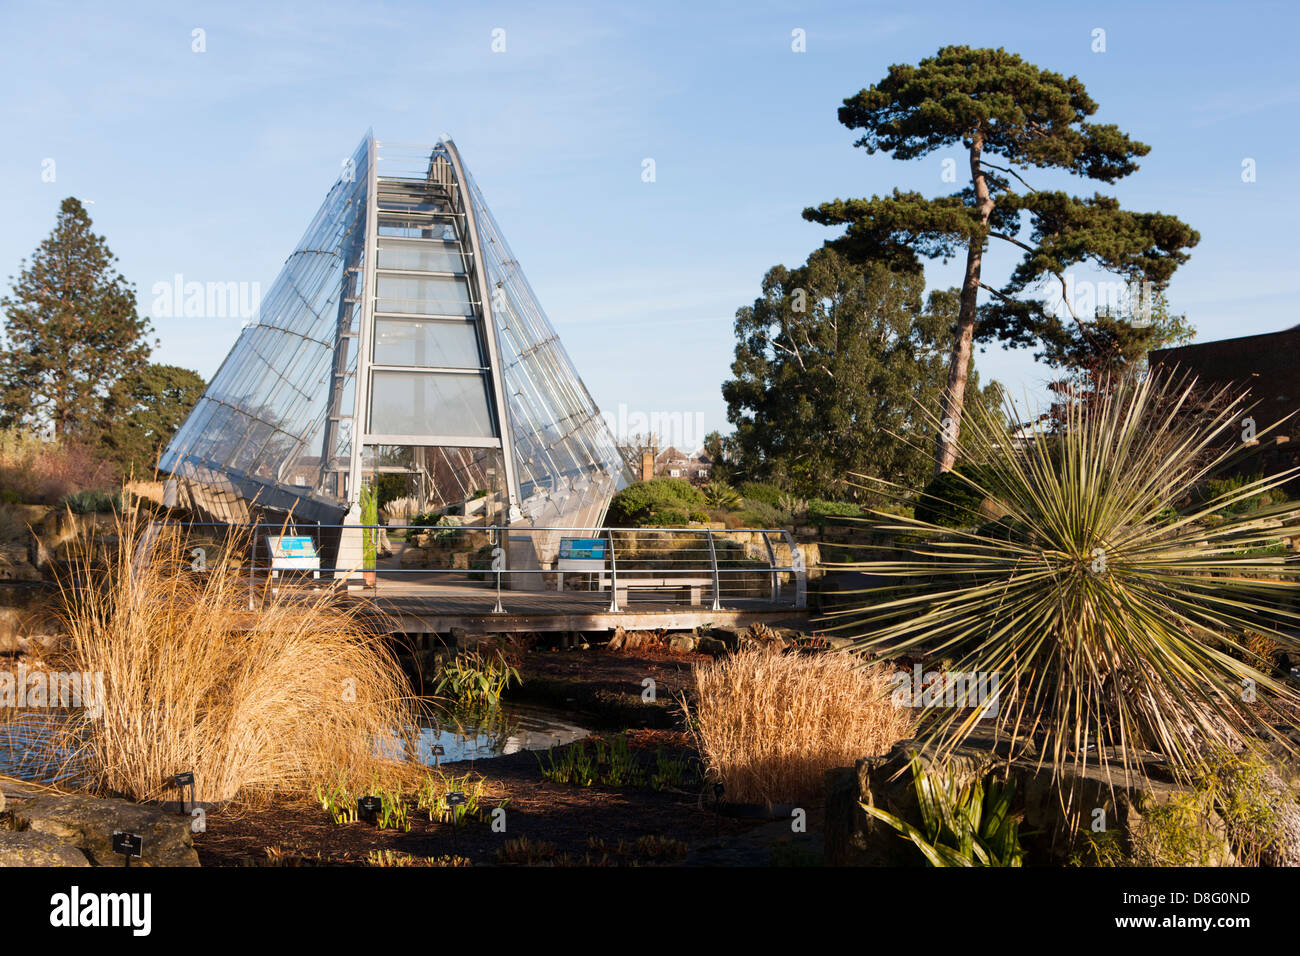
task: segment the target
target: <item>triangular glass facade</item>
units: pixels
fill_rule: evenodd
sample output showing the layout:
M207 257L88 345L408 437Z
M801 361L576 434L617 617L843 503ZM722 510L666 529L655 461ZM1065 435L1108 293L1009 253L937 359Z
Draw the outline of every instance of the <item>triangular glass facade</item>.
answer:
M350 476L406 475L413 495L435 507L468 499L488 488L501 492L509 522L542 527L598 527L610 498L628 477L614 440L539 304L451 141L415 149L379 145L367 134L267 294L256 323L246 328L161 459L161 469L203 492L189 497L246 508L250 502L312 521L336 524L355 511L361 485Z

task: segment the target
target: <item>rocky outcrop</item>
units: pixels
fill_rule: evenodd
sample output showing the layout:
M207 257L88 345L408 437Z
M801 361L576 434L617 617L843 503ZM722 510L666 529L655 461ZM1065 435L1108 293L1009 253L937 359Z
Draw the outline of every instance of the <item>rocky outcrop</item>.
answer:
M22 831L0 830L0 867L87 867L91 865L85 854L76 848L48 834L30 830Z
M60 843L80 850L95 866L124 866L126 859L112 850L113 832L125 831L140 835L143 839L142 857L131 861L131 865L188 867L200 865L193 844L189 817L165 812L161 809L116 799L101 799L81 794L49 794L36 796L15 807L13 813L14 820L21 831L44 835Z

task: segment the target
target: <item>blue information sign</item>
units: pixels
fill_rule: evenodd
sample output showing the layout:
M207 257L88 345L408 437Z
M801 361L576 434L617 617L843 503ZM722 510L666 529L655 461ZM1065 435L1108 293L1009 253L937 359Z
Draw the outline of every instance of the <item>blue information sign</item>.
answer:
M561 538L559 557L564 560L593 560L604 561L606 557L607 540L598 538Z

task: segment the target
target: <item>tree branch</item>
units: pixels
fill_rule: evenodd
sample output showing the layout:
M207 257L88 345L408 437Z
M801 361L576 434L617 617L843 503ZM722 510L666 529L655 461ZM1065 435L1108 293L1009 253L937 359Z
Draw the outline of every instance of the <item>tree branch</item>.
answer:
M981 158L980 163L993 169L1001 171L1013 176L1032 193L1038 191L1029 184L1012 168L999 166Z

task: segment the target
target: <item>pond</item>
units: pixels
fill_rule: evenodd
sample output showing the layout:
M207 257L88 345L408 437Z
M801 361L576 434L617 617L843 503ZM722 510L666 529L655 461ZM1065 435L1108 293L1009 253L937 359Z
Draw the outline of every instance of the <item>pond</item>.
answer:
M429 766L461 761L474 761L512 754L524 750L542 750L588 737L591 732L574 723L571 716L562 711L535 705L506 705L490 719L458 720L446 717L421 725L418 730L416 760ZM75 763L54 767L41 745L57 730L59 721L68 719L57 714L25 714L12 723L0 724L0 774L28 780L41 779L70 785L76 783ZM443 752L435 756L435 746L441 746Z
M506 704L495 718L481 721L443 719L422 727L419 732L417 760L427 765L467 760L487 759L526 750L541 750L589 737L590 731L574 723L571 715L559 710L536 705ZM433 749L437 744L443 748L443 753L435 758Z

